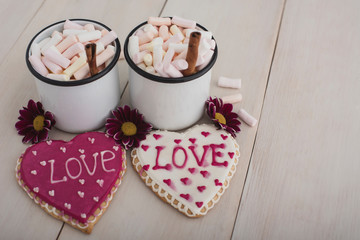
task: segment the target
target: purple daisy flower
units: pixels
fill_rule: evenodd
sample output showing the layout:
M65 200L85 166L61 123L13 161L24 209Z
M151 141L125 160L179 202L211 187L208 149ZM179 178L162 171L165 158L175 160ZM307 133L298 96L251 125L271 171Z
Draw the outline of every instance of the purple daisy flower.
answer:
M237 120L238 116L235 112L232 112L233 106L233 105L228 103L224 105L222 99L216 98L212 99L211 96L205 103L206 107L206 111L208 115L219 129L223 129L230 133L233 137L236 137L236 132L240 132L240 127L239 127L241 123L238 119Z
M112 111L114 118L108 118L105 125L106 131L108 135L113 137L118 143L123 145L126 150L135 147L135 148L139 147L141 141L146 139L146 135L152 130L152 126L143 120L143 115L139 113L137 109L131 110L129 106L125 105L124 107L118 107L117 110Z
M56 122L52 113L47 111L45 112L41 103L39 102L35 103L31 98L28 103L27 107L23 107L23 109L19 110L20 116L18 117L19 121L15 123L15 127L19 135L23 135L24 137L22 140L23 143L28 143L30 142L34 144L46 140L48 137L48 132L51 128Z

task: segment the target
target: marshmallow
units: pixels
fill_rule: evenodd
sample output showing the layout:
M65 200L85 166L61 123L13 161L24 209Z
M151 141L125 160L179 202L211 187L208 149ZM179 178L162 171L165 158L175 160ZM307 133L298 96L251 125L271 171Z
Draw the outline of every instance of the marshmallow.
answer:
M86 64L87 60L87 58L85 57L81 57L79 58L71 65L66 69L65 68L64 73L70 77L85 64Z
M221 98L223 101L223 103L229 103L233 104L234 103L241 102L242 100L242 95L239 93L237 94L225 96Z
M73 45L66 50L62 55L67 58L70 59L77 54L84 51L84 45L78 42L78 43L73 44Z
M152 66L153 58L152 60L152 55L149 53L148 53L144 55L143 60L146 66Z
M163 50L161 45L155 45L153 48L153 65L155 68L155 65L163 63L162 62L163 54Z
M171 48L173 48L175 52L176 53L180 53L187 49L188 48L188 44L182 44L174 43L170 43L168 47Z
M61 67L66 68L69 66L70 62L71 61L62 55L57 53L54 49L50 48L44 52L44 56L46 57L51 61L56 64L60 65Z
M59 74L63 72L63 69L58 65L54 63L47 58L46 57L42 57L41 59L44 64L52 73Z
M37 57L32 55L32 56L28 57L30 58L28 59L34 69L40 74L44 76L47 76L49 72L48 71L43 63L40 59L40 58Z
M174 78L183 77L183 74L171 64L167 64L166 66L165 64L163 69L170 77Z
M186 58L188 49L186 49L183 51L178 55L174 58L174 60L183 59L185 60Z
M83 26L83 30L84 29L90 32L91 31L95 31L95 28L93 24L87 24Z
M77 56L73 56L75 57L71 58L70 63L70 65L74 63L79 57Z
M103 64L108 60L114 56L115 54L115 47L109 45L109 46L106 47L106 48L101 54L97 55L96 63L98 63L95 65L99 66Z
M63 34L57 31L54 31L51 35L51 37L54 37L54 35L59 34L61 37L62 35Z
M229 78L221 76L218 81L218 86L223 87L229 88L233 88L240 89L241 87L241 79L237 79Z
M103 44L101 43L103 42L96 42L96 55L100 54L103 50L104 51L105 48Z
M211 48L209 49L214 50L216 46L216 43L214 39L211 39L209 43L211 47Z
M49 37L46 38L42 40L38 43L39 47L42 48L46 43L47 45L48 40L49 42L51 38Z
M129 39L128 50L130 58L132 59L135 54L139 52L139 40L137 36L131 36Z
M139 52L134 55L133 60L135 64L139 64L140 63L144 60L144 56L150 52L146 50L145 51Z
M164 40L162 41L167 41L170 37L170 35L168 31L169 31L167 26L166 25L162 25L161 27L160 25L159 32L159 36Z
M178 27L179 26L173 25L170 27L170 31L173 35L178 34L180 34L182 37L181 42L185 37L181 31Z
M143 30L146 32L150 31L151 32L152 32L155 37L158 37L159 36L159 32L158 32L157 28L150 24L146 24L145 26L144 24Z
M77 71L73 74L75 79L78 80L83 79L89 77L90 77L90 69L88 64L83 65L78 71Z
M66 29L64 30L63 31L63 36L65 37L71 35L77 35L81 33L85 33L88 31L84 30L70 29Z
M242 120L248 125L252 127L253 127L257 124L257 120L243 109L241 109L236 113L238 114L240 119Z
M44 52L52 46L58 45L57 44L61 41L62 41L62 36L59 34L55 34L41 49L41 53L44 54Z
M49 74L45 77L55 80L64 81L69 81L70 79L70 77L68 75L64 74Z
M168 67L166 66L170 64L175 53L174 49L170 48L169 48L165 55L163 59L163 63L164 67Z
M185 19L177 16L174 16L171 21L172 23L185 28L195 29L196 25L196 22L192 20Z
M56 48L60 51L58 52L62 53L71 46L77 42L77 38L73 35L70 35L68 36L62 41L57 45L56 44Z
M159 26L163 25L170 26L171 24L171 20L170 18L154 17L149 17L148 20L148 24L154 25L155 26Z
M106 35L106 34L110 32L106 29L102 29L104 30L101 30L102 37Z
M169 75L165 72L163 68L163 64L161 63L157 63L159 64L155 64L154 67L157 73L162 77L169 77Z
M71 29L82 30L84 27L81 25L77 23L71 21L67 19L64 24L64 29Z
M151 74L155 74L155 70L153 66L149 66L145 68L145 71Z
M213 50L209 50L205 55L201 57L203 61L203 63L197 67L198 71L202 70L204 68L208 65L211 60L214 53L214 51Z
M117 34L113 31L111 31L109 32L99 39L96 43L100 42L101 43L105 46L105 47L111 43L117 38Z
M142 45L142 44L150 42L152 39L153 41L154 35L153 33L149 31L150 32L145 32L142 34L138 35L139 39L139 44Z
M176 69L182 71L180 70L184 70L188 68L188 64L186 60L184 59L176 59L178 60L174 60L172 63L172 64Z
M183 37L180 33L178 33L172 36L163 44L163 49L166 51L167 50L170 43L180 43L178 42L182 41Z
M95 31L79 33L77 36L79 40L79 42L83 42L82 43L89 41L96 40L101 38L101 32L99 30L95 30ZM105 34L104 38L106 36Z
M32 45L31 51L31 55L39 58L41 57L41 53L39 44L35 43Z

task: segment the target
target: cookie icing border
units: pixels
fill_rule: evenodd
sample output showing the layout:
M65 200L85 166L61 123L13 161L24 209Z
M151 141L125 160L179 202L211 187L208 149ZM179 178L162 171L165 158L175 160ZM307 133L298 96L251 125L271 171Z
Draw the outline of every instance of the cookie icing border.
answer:
M15 173L17 181L20 186L34 202L38 205L49 214L57 219L61 220L66 223L86 233L91 233L93 227L104 213L112 200L114 195L121 183L124 175L127 169L126 158L126 151L122 148L122 169L119 173L119 175L111 189L106 198L99 206L94 212L94 214L89 217L86 224L81 223L76 219L63 213L62 211L44 201L33 191L26 185L21 176L20 170L21 168L21 164L23 157L24 153L17 159L17 163L15 169Z
M236 171L236 167L239 162L240 152L239 146L234 138L230 134L226 132L227 136L231 138L236 150L234 157L234 162L226 175L225 180L223 184L219 190L210 201L203 205L203 206L198 213L194 213L191 209L184 204L182 199L179 199L172 195L164 189L152 179L146 171L144 171L138 156L137 151L140 148L136 148L131 151L131 159L133 167L138 173L141 178L146 185L164 201L168 203L173 207L185 215L194 218L206 215L208 211L214 207L229 186L231 179ZM202 126L208 124L202 124L200 125L196 125L189 129L178 134L185 135L192 130L192 128ZM161 132L166 133L172 131L162 130L153 131L153 133Z

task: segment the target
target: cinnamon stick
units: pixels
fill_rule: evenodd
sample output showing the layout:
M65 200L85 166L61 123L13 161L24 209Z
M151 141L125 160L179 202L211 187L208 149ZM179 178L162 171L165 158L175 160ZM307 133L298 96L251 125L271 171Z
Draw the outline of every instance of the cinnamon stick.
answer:
M96 44L94 43L89 43L91 44L87 44L85 47L87 58L90 70L90 75L92 76L98 73L99 72L97 67L96 60Z
M187 53L186 60L188 63L188 68L182 72L184 76L189 76L196 73L196 64L198 56L198 51L201 35L201 33L199 32L192 32L190 36Z

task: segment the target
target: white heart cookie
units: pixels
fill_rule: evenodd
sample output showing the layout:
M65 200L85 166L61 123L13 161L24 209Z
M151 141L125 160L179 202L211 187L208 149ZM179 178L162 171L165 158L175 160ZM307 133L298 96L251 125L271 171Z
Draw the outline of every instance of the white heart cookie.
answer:
M238 145L236 141L230 134L223 130L217 130L215 126L211 125L197 125L183 133L164 131L154 131L149 134L145 140L141 142L140 147L133 150L131 154L133 166L147 186L151 187L154 192L162 199L170 204L181 212L190 217L198 217L206 214L219 200L221 196L225 191L236 169L240 153Z

